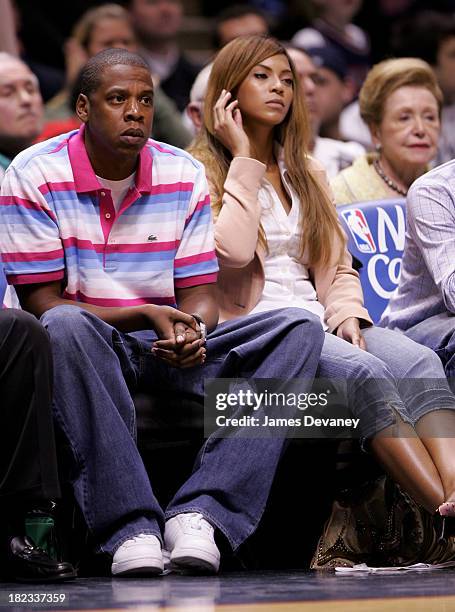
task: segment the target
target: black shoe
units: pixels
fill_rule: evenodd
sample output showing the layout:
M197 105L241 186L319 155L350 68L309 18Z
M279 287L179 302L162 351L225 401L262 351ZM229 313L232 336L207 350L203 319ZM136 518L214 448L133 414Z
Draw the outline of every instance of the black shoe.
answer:
M32 540L26 536L17 536L9 539L7 550L7 572L8 578L21 582L52 582L66 580L75 578L77 574L75 570L71 564L67 562L60 562L53 559L42 549L36 546Z

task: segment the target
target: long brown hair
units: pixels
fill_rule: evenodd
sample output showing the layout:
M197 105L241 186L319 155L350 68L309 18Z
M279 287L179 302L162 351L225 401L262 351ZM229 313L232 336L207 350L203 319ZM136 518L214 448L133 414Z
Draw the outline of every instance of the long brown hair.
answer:
M223 188L232 158L231 153L219 142L214 133L213 109L223 89L230 91L234 97L239 86L255 66L270 57L280 54L285 55L289 62L294 79L294 93L292 105L285 119L275 130L275 139L282 145L284 152L284 159L290 184L298 195L300 201L302 225L301 255L305 252L309 266L339 260L343 251L333 253L334 234L338 239L338 244L345 245L345 238L338 221L336 210L325 188L316 178L309 168L308 147L311 136L311 129L296 70L284 47L275 38L254 35L238 37L226 45L218 54L213 64L204 102L204 124L189 151L205 165L212 185L212 207L216 218L221 208ZM264 232L261 227L259 238L260 242L265 242Z

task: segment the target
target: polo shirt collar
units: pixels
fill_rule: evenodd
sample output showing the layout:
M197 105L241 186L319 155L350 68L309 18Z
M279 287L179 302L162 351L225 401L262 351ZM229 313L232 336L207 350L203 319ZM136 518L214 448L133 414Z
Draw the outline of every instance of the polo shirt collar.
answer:
M68 147L68 152L74 178L75 192L91 192L100 190L102 187L96 176L88 156L85 145L84 138L85 125L82 125L78 131L69 138ZM147 144L141 150L139 154L139 164L136 171L135 182L137 191L141 193L147 193L151 192L152 186L152 156Z

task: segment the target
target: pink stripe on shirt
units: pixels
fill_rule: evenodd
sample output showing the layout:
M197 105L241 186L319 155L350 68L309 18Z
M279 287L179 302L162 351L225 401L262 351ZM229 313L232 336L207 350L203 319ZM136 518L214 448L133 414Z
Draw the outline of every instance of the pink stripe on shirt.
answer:
M150 297L126 299L100 298L88 296L79 291L75 293L70 293L66 292L62 295L65 299L69 299L102 307L127 307L138 306L147 304L166 305L175 305L175 300L174 296L170 297Z

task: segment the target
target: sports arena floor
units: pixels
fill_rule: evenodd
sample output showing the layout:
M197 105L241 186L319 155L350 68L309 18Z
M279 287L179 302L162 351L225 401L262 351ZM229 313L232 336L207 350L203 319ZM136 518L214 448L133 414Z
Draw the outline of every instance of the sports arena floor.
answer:
M432 572L385 575L338 576L331 572L309 572L297 571L275 572L269 571L227 572L215 577L169 575L161 578L139 579L81 578L74 582L57 585L36 585L2 584L0 588L0 611L51 610L133 610L137 612L160 610L194 612L233 612L317 612L408 612L455 611L455 570L446 569ZM66 596L64 603L32 604L34 594Z

